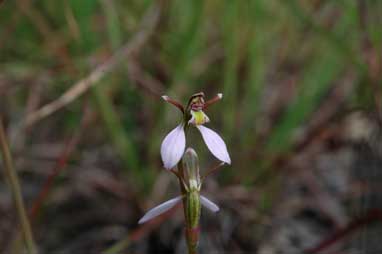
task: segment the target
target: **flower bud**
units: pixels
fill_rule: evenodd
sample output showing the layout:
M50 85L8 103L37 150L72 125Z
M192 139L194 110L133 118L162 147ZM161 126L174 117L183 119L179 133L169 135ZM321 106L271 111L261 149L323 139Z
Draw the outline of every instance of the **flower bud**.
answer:
M195 228L198 226L200 217L201 209L200 193L199 193L201 185L200 180L198 158L196 152L192 148L188 148L185 153L183 157L184 181L187 186L187 192L185 198L184 206L187 228Z
M185 153L183 157L183 158L184 180L188 187L190 191L193 190L200 190L200 179L199 168L198 157L194 149L190 148L188 148Z

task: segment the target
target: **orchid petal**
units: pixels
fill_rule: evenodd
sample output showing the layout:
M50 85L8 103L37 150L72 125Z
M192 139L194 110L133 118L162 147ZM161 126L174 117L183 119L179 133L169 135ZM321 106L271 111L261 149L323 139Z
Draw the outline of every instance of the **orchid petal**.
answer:
M205 103L204 108L202 109L206 109L207 108L213 104L215 104L215 103L223 98L223 94L222 93L218 93L216 96L206 102Z
M183 105L179 102L173 99L166 95L164 95L163 94L162 99L176 107L183 113L184 113L184 109Z
M219 211L220 210L218 206L211 201L205 197L201 195L200 197L201 199L201 204L208 209L215 213Z
M210 151L215 157L224 162L228 164L231 164L231 160L229 155L227 149L226 145L223 140L217 133L210 129L201 125L197 126L196 126L199 130L201 133L205 143Z
M178 197L171 199L155 207L150 210L139 220L138 224L142 224L164 213L172 208L176 205L182 200L182 196L178 196Z
M163 141L161 147L161 155L164 166L168 170L173 168L180 160L183 155L185 148L186 142L184 129L183 124L180 124L167 135Z

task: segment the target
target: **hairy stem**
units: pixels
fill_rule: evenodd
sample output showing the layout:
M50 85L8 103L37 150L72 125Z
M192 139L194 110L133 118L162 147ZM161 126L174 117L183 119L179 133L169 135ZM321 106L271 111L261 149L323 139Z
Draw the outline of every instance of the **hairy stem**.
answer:
M36 246L34 241L30 224L27 217L25 208L22 197L20 184L16 173L14 169L11 155L6 138L2 121L0 118L0 144L1 152L3 160L5 176L10 186L12 193L15 205L20 221L21 227L25 242L27 250L29 254L36 254L37 252Z

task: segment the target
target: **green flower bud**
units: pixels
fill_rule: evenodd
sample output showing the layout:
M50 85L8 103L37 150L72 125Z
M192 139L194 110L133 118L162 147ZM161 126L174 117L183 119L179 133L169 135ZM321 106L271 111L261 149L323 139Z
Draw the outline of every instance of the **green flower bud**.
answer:
M200 179L199 168L198 157L196 153L192 148L188 148L185 153L183 157L183 158L184 180L186 185L190 192L194 190L199 191L200 189L201 184Z
M201 185L199 171L199 167L198 158L196 152L192 148L188 148L185 153L183 157L184 181L186 189L185 202L184 201L185 209L185 215L188 228L195 228L198 226L200 217L201 209L200 193L199 193Z

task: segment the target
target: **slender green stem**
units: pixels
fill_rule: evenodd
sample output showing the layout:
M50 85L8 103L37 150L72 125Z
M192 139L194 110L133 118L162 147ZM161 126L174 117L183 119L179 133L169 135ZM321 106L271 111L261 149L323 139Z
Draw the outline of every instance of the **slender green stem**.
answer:
M185 222L185 236L187 245L188 253L189 254L197 254L197 249L196 251L197 245L198 235L195 237L193 237L195 234L191 225L189 225L187 218L187 198L183 198L182 203L183 201L183 207ZM183 184L182 180L184 175L182 162L180 161L178 164L178 172L180 176L179 181L180 188L183 195L185 197L187 196L187 192L184 185Z
M184 171L182 161L180 161L177 166L178 168L179 185L182 193L185 198L183 198L183 206L185 221L185 235L188 251L189 254L196 254L197 252L197 248L199 237L199 227L196 227L190 224L190 220L187 219L187 215L188 211L187 210L188 206L187 202L189 197L189 194L186 189L183 183L184 175Z
M11 154L8 145L2 121L0 118L0 146L3 159L5 176L10 186L12 193L16 209L19 217L22 230L27 250L29 254L37 254L37 249L34 241L30 224L28 220L27 215L23 201L21 192L21 188L19 182L18 177L14 169Z

